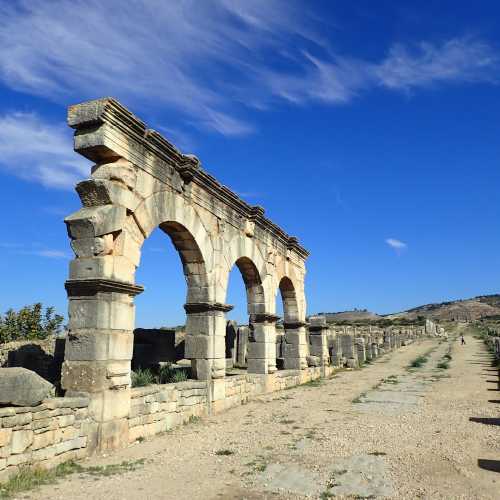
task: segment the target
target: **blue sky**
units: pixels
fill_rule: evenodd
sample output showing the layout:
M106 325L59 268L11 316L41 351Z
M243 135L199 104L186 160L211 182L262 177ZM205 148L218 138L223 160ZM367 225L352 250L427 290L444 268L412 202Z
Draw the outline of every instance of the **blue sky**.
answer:
M72 152L71 131L65 124L67 105L108 95L114 96L185 152L195 153L208 171L250 203L265 206L266 214L309 249L307 291L309 313L358 307L388 313L427 303L500 291L500 242L498 193L500 182L500 36L497 28L500 6L497 1L414 1L188 0L173 2L138 0L129 2L85 0L24 1L0 0L0 190L4 213L0 223L0 311L40 301L66 312L65 282L71 251L62 219L81 206L72 185L89 175L90 163ZM185 284L178 258L167 237L156 231L145 245L137 280L147 291L137 299L137 324L145 327L184 323ZM245 321L244 286L237 270L231 274L228 302L237 305L230 317Z

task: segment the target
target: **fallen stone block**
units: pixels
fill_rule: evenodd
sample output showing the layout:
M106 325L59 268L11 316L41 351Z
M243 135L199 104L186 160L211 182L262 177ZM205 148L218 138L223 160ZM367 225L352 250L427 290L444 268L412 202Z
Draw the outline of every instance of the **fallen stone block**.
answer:
M0 368L0 404L6 405L23 406L35 406L41 403L45 399L54 395L55 390L54 386L34 372L21 367L14 367L12 368Z

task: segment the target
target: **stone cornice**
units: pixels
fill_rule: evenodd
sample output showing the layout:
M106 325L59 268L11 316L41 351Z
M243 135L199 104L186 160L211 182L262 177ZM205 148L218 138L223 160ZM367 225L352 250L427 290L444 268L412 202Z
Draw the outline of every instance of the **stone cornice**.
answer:
M210 195L230 207L243 217L252 221L263 230L269 233L283 244L285 248L296 253L304 261L309 255L308 251L298 243L297 238L290 236L274 223L264 216L264 210L260 207L253 207L242 200L232 191L218 182L215 178L201 168L199 160L192 155L184 155L159 133L146 127L143 122L113 98L104 98L98 100L90 101L69 107L68 116L68 125L75 129L75 150L92 161L100 163L122 157L143 168L141 157L148 153L177 170L184 182L197 184ZM119 131L123 137L118 136L112 131Z
M65 288L69 297L82 296L91 296L101 292L126 294L132 296L136 296L144 291L144 287L138 285L106 279L94 278L90 279L77 279L67 280L65 283Z
M285 330L290 329L296 329L307 326L307 323L302 321L298 321L294 322L288 322L283 324L283 326Z
M224 304L215 302L202 302L198 303L187 303L183 306L187 314L208 312L213 311L217 311L228 312L232 310L234 306L228 304Z
M269 314L263 313L261 314L254 314L250 315L250 323L261 323L265 322L272 323L276 323L280 318L281 317L273 314Z

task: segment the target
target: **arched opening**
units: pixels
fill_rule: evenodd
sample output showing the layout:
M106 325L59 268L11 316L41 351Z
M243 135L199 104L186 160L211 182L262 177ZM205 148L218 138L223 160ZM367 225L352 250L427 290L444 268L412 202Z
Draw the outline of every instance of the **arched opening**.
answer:
M291 323L297 321L298 312L295 289L291 280L287 277L284 277L280 280L276 295L276 313L282 319L276 323L276 363L278 371L285 368L286 346L285 328Z
M187 331L185 304L208 302L207 275L203 256L193 236L186 227L177 222L169 221L163 223L149 235L142 247L142 262L137 271L137 281L145 285L145 293L136 298L136 327L134 331L134 349L131 367L135 374L148 370L158 381L165 383L182 380L194 376L191 372L191 361L186 359L185 347ZM166 234L169 238L172 244L166 244ZM179 257L182 265L182 273L179 265Z
M283 322L285 325L291 323L296 323L299 319L298 314L299 314L297 301L295 288L291 279L285 276L281 280L279 284L279 290L282 298Z
M242 257L237 260L229 273L226 300L234 307L227 315L226 335L225 339L226 347L226 365L229 373L238 373L239 369L248 368L248 343L251 338L254 322L261 319L259 315L263 314L265 310L265 296L261 278L257 268L251 259L247 257ZM242 278L245 288L241 287Z

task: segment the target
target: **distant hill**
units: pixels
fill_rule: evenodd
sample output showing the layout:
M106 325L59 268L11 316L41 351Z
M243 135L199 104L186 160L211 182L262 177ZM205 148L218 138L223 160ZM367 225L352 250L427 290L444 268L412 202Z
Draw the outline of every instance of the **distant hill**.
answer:
M385 316L387 319L396 319L403 318L412 320L422 316L426 318L443 321L470 321L500 315L500 295L496 294L492 295L480 296L469 299L430 304L417 307L406 311Z
M328 322L352 322L367 321L365 322L376 321L383 318L381 316L365 309L363 310L355 309L351 311L347 311L328 313L330 312L318 314L326 316Z
M407 321L422 321L427 318L440 321L471 321L485 318L500 317L500 294L479 296L470 299L451 301L439 303L428 304L413 308L409 310L386 315L379 315L365 309L361 310L355 309L351 311L334 312L326 313L318 313L327 316L327 321L332 323L343 322L364 322L368 323L386 320Z

